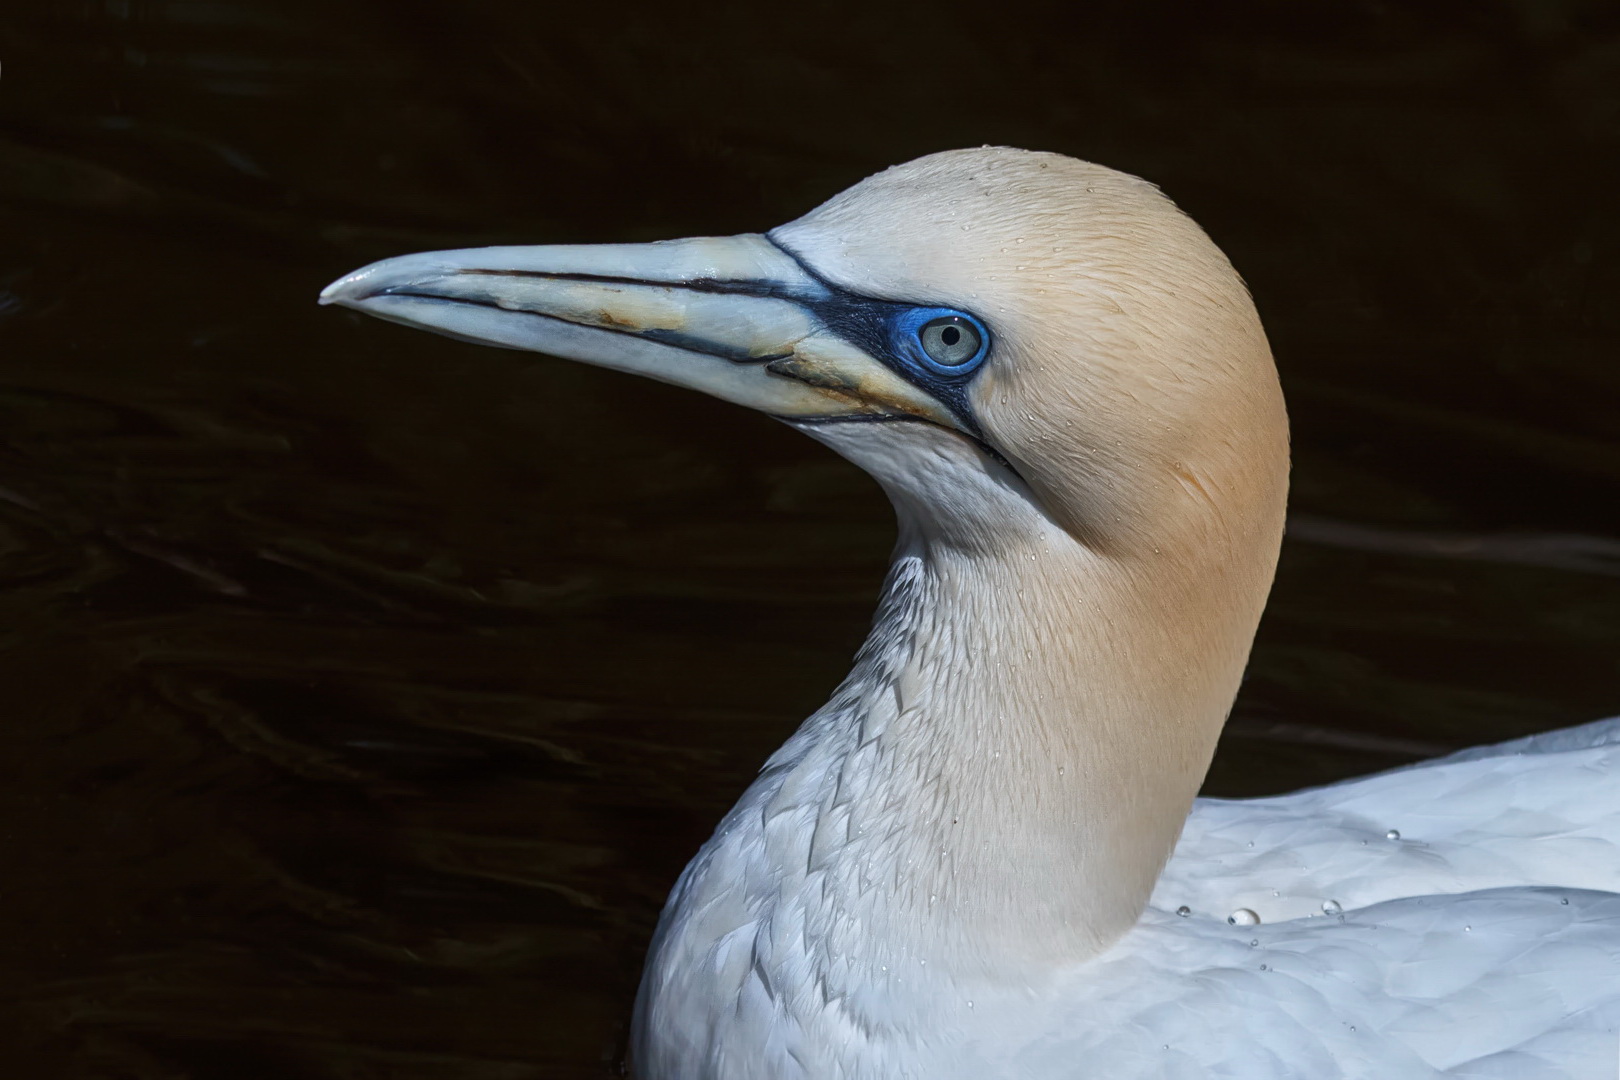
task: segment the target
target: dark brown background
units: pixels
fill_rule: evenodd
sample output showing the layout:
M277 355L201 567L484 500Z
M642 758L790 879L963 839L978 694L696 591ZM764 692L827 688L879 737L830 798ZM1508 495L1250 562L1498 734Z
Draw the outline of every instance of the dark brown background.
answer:
M1272 334L1295 419L1295 527L1253 665L1209 785L1213 793L1273 792L1620 710L1620 450L1616 440L1620 47L1617 4L1528 0L1438 3L856 7L554 4L528 0L105 0L25 6L0 12L0 1072L8 1077L498 1080L609 1074L647 935L671 878L767 753L832 687L863 632L891 538L889 510L869 480L770 420L669 388L531 356L473 348L313 305L321 284L387 253L489 242L629 240L768 228L882 166L934 149L997 141L1073 153L1153 178L1205 224L1251 282Z

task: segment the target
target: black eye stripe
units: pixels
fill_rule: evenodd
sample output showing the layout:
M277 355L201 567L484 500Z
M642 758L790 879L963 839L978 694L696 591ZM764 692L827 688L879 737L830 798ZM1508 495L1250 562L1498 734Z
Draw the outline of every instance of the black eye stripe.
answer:
M969 402L967 388L982 363L962 372L934 371L908 361L897 353L893 345L893 329L902 322L903 316L918 311L920 305L867 297L844 289L828 281L773 235L767 233L765 238L796 263L819 287L814 295L798 295L791 297L813 313L828 330L855 345L945 405L965 430L982 443L985 437Z

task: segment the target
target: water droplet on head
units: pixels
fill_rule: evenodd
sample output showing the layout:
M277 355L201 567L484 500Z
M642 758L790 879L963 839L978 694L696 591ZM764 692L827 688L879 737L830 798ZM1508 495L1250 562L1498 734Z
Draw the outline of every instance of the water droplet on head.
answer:
M1396 829L1390 829L1385 833L1386 839L1393 841L1401 839L1401 833Z
M1322 910L1325 914L1334 915L1339 914L1342 910L1342 906L1337 900L1329 899L1322 902Z
M1190 917L1191 911L1189 907L1185 905L1181 905L1176 910L1176 914L1181 917Z
M1230 925L1250 926L1259 924L1261 920L1259 916L1254 910L1246 908L1239 908L1230 914L1227 920Z

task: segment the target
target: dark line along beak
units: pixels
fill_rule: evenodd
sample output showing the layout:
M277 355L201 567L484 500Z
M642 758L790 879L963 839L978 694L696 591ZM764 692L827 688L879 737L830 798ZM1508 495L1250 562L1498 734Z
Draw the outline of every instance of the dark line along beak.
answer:
M340 304L385 319L478 343L546 353L681 385L791 420L917 418L964 431L949 409L851 341L830 330L814 309L828 288L762 235L747 235L630 245L497 247L419 253L380 261L339 279L322 291L321 302Z

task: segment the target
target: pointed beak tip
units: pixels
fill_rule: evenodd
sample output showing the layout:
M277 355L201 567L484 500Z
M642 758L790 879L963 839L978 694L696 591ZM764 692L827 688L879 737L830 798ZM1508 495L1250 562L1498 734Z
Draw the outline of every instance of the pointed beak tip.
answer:
M327 285L319 294L318 303L325 305L335 304L361 309L366 302L383 295L393 288L411 285L431 286L448 275L453 275L463 267L452 258L458 252L425 252L382 259L353 270Z
M320 305L328 305L336 303L351 303L363 298L358 287L367 275L364 269L343 276L324 287L317 298Z

